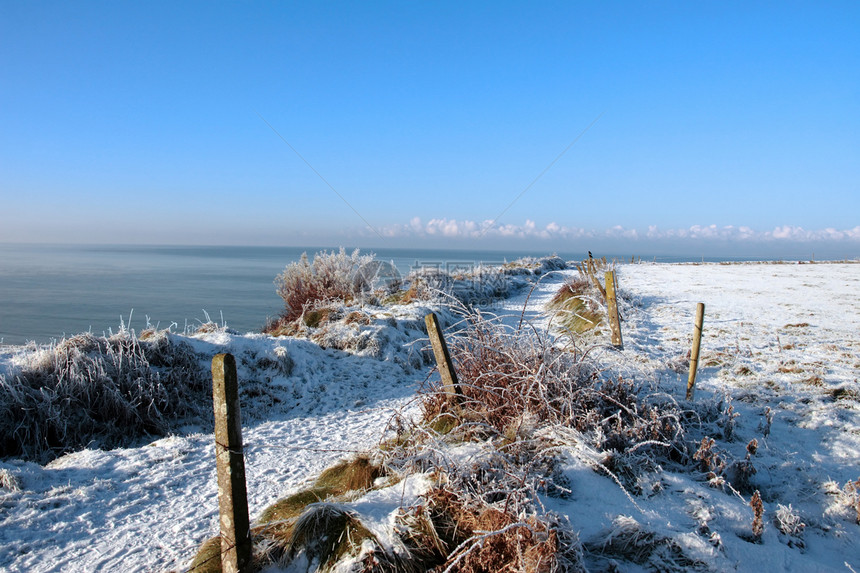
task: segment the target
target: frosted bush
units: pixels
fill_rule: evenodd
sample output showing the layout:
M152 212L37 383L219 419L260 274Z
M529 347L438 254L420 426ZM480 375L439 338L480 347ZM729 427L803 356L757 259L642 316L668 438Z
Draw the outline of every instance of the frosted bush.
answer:
M290 264L275 280L278 295L284 300L285 306L282 316L285 321L291 321L301 316L306 308L322 301L337 300L349 302L363 291L366 285L362 281L362 275L356 271L374 260L374 255L360 255L358 248L349 255L342 247L339 252L320 252L315 255L311 263L304 252L299 262Z
M798 513L792 509L791 503L787 506L778 503L778 508L775 514L774 523L782 534L792 537L800 537L806 526L802 521Z
M94 443L106 447L115 447L146 434L162 435L169 430L171 420L199 413L211 388L211 383L200 367L197 356L186 343L172 340L167 332L150 332L147 339L138 339L126 330L107 338L84 334L75 336L34 354L23 366L0 377L0 456L17 456L43 462L63 453Z
M10 491L19 491L23 488L20 479L14 474L13 474L8 470L4 468L0 468L0 488L9 490Z

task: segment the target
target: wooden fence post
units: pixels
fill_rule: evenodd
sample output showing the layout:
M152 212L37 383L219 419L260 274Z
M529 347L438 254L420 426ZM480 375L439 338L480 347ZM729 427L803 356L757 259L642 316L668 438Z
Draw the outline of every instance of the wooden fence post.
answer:
M251 544L241 426L237 371L234 357L230 354L217 354L212 362L215 426L215 441L219 503L222 571L226 573L247 573L251 566Z
M611 342L616 348L623 349L623 344L616 298L616 280L615 271L605 271L606 298L611 334Z
M455 407L458 407L463 397L458 381L456 373L437 317L434 312L425 316L425 321L439 372L441 376L444 388Z
M607 294L605 288L600 284L599 280L596 274L597 271L594 259L590 258L586 260L586 268L589 276L596 289L600 292L603 299L605 302Z
M691 353L690 358L690 368L689 372L686 399L690 401L693 400L697 369L700 353L700 347L702 335L705 303L698 303L697 306Z

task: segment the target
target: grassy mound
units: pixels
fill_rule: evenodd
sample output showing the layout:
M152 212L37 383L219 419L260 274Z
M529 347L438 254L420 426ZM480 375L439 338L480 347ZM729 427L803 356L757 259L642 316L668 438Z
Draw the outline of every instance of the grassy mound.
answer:
M547 305L546 310L554 314L554 324L563 330L575 334L583 334L592 330L596 332L606 318L606 298L605 291L599 280L598 275L610 268L604 259L588 259L577 265L578 274L564 283Z
M299 554L323 564L331 564L356 551L366 540L374 541L375 537L361 522L355 513L338 505L373 488L376 480L384 474L382 466L364 454L348 460L344 460L322 472L310 488L300 491L278 501L264 510L252 531L255 561L259 564L292 561ZM200 547L189 570L195 573L219 572L221 568L221 555L220 536L208 540Z
M168 432L172 421L199 412L203 404L208 405L212 382L199 365L198 357L186 343L174 340L166 331L148 331L140 338L124 331L107 338L84 334L75 336L37 353L24 365L0 377L0 457L15 456L44 463L55 457L93 443L105 448L118 447L144 435L163 435Z

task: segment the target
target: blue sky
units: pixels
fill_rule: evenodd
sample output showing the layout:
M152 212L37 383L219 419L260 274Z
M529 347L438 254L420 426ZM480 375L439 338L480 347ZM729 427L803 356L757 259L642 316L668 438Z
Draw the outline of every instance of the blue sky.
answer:
M839 256L860 256L860 4L853 2L796 3L698 2L427 2L110 2L5 2L0 10L0 242L421 246L477 248L617 248L627 252L655 250L741 252L831 249Z

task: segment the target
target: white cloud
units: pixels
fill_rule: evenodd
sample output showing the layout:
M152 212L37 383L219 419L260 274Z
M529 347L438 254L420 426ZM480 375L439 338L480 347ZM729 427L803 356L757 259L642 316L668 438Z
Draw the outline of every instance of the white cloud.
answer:
M761 242L791 241L798 242L823 241L860 241L860 226L843 230L828 228L817 230L807 230L802 227L785 225L766 231L758 231L746 226L693 225L686 228L661 229L656 225L649 225L645 231L617 225L601 230L563 226L554 221L540 227L535 221L528 219L522 224L505 224L497 225L489 220L481 221L435 218L425 222L418 216L411 218L408 224L398 224L382 227L382 234L387 237L436 237L474 239L485 237L535 239L557 239L598 238L640 240L683 239L708 241Z

